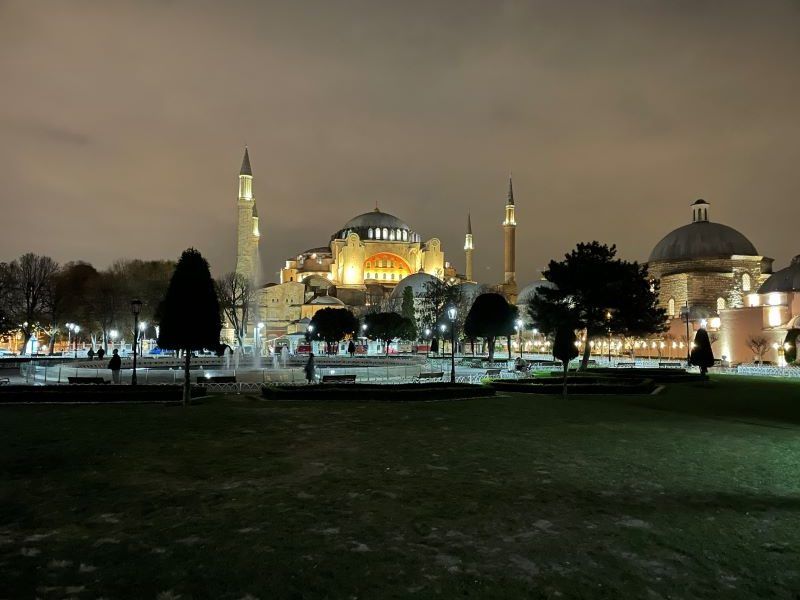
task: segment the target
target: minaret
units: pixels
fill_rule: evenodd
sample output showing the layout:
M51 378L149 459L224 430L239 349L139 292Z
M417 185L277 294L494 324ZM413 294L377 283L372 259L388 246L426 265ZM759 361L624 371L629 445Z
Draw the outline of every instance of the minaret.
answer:
M474 247L473 242L473 237L471 223L471 216L468 212L467 230L466 230L464 250L465 250L465 259L466 264L465 271L465 277L467 281L474 281L473 276L473 251Z
M505 207L505 218L503 222L504 236L504 285L509 288L513 288L513 292L509 289L509 293L516 295L515 251L515 232L516 228L515 213L515 204L513 190L513 182L510 176L507 201Z
M249 156L248 148L246 147L239 175L239 186L237 208L238 213L237 236L237 251L236 272L245 276L250 282L255 283L259 237L258 217L252 190L253 179Z
M708 207L711 205L703 199L698 199L691 205L692 211L692 223L704 222L708 222Z

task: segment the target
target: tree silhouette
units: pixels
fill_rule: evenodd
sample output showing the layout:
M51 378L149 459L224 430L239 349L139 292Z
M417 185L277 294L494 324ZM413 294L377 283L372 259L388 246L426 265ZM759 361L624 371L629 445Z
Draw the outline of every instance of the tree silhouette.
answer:
M494 347L496 338L502 336L511 336L514 331L515 322L518 313L516 307L508 303L502 295L495 293L486 293L478 296L469 311L464 323L464 333L467 338L484 338L487 342L490 362L494 360Z
M404 332L403 337L408 340L417 340L416 314L414 302L414 296L412 287L407 285L403 290L401 309L401 316L408 320L407 330Z
M383 341L385 346L385 352L388 356L389 346L394 339L404 338L408 339L408 334L413 330L413 324L410 320L394 312L371 313L364 317L364 323L367 325L366 334L369 339Z
M563 375L563 385L562 396L567 397L567 383L569 363L572 359L578 356L579 352L576 343L577 339L572 326L564 323L557 328L553 348L553 356L562 362L564 374Z
M706 375L709 367L713 366L714 362L714 358L710 340L707 331L701 327L696 333L693 346L690 355L690 364L699 367L702 375Z
M354 335L358 327L358 320L349 310L342 308L324 308L316 312L308 326L307 339L321 339L326 342L326 350L329 354L331 350L331 345L336 344L348 335Z
M658 306L658 282L648 278L646 266L617 259L615 246L608 246L594 241L590 243L580 243L561 261L551 261L542 275L554 286L539 288L529 304L529 315L536 325L543 333L554 333L564 321L573 323L576 329L586 329L587 339L611 333L640 336L661 331L666 327L666 312ZM580 369L587 368L591 347L586 343Z
M754 335L747 338L746 343L748 347L757 357L757 362L762 364L764 354L766 354L769 348L769 341L763 336Z
M197 250L190 248L183 252L175 268L163 300L158 308L159 331L158 344L161 348L184 351L184 380L183 403L188 404L191 399L190 376L190 363L192 351L207 349L217 349L220 343L221 319L219 302L207 262Z

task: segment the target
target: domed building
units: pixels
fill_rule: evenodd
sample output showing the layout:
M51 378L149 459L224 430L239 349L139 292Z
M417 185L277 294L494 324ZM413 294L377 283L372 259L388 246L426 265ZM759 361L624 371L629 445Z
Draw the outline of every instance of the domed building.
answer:
M753 244L740 232L728 226L709 221L709 204L703 200L698 200L692 204L692 222L670 232L655 245L648 260L649 274L660 281L660 304L671 318L680 316L681 309L688 304L691 316L699 318L717 316L723 309L744 307L746 295L756 290L767 278L772 270L772 259L760 255Z
M377 207L372 211L361 214L349 220L331 236L329 246L308 250L287 261L281 272L281 282L301 281L313 275L326 277L337 289L344 288L366 290L368 285L378 285L390 290L406 277L421 272L440 278L456 275L445 261L440 242L436 237L423 242L422 237L407 224L396 216L380 211Z

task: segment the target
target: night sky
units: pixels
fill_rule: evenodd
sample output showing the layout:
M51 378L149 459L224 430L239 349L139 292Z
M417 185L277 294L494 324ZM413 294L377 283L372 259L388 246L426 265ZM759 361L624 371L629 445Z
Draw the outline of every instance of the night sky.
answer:
M661 236L690 220L689 203L701 196L711 202L710 219L738 228L779 267L800 251L800 3L761 1L502 2L496 1L360 2L72 1L0 0L0 198L2 202L0 261L34 250L62 261L82 259L103 267L117 258L175 258L189 245L201 249L217 275L234 267L237 175L245 142L250 147L261 226L264 273L273 281L285 257L324 243L347 219L376 206L402 218L425 237L440 237L447 257L463 270L463 237L467 211L472 211L476 276L485 283L502 279L502 219L509 171L513 171L517 204L518 281L531 282L548 260L589 239L617 244L623 257L644 260Z

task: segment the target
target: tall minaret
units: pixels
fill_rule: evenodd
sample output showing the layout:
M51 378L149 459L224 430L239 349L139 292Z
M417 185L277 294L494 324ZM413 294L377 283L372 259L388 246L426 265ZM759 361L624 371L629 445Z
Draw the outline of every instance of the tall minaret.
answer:
M503 222L504 236L504 285L509 288L514 288L513 294L516 294L515 252L515 232L516 228L515 213L515 204L513 190L513 182L510 176L507 201L505 207L505 218Z
M254 283L257 275L258 257L259 230L258 217L252 190L253 179L249 156L248 148L246 147L239 175L239 186L237 207L238 213L237 236L237 251L236 272L245 276L250 282Z
M467 228L465 238L465 243L464 247L466 260L465 275L466 280L471 282L474 281L473 276L473 251L474 247L473 242L473 237L471 223L471 216L468 212Z

